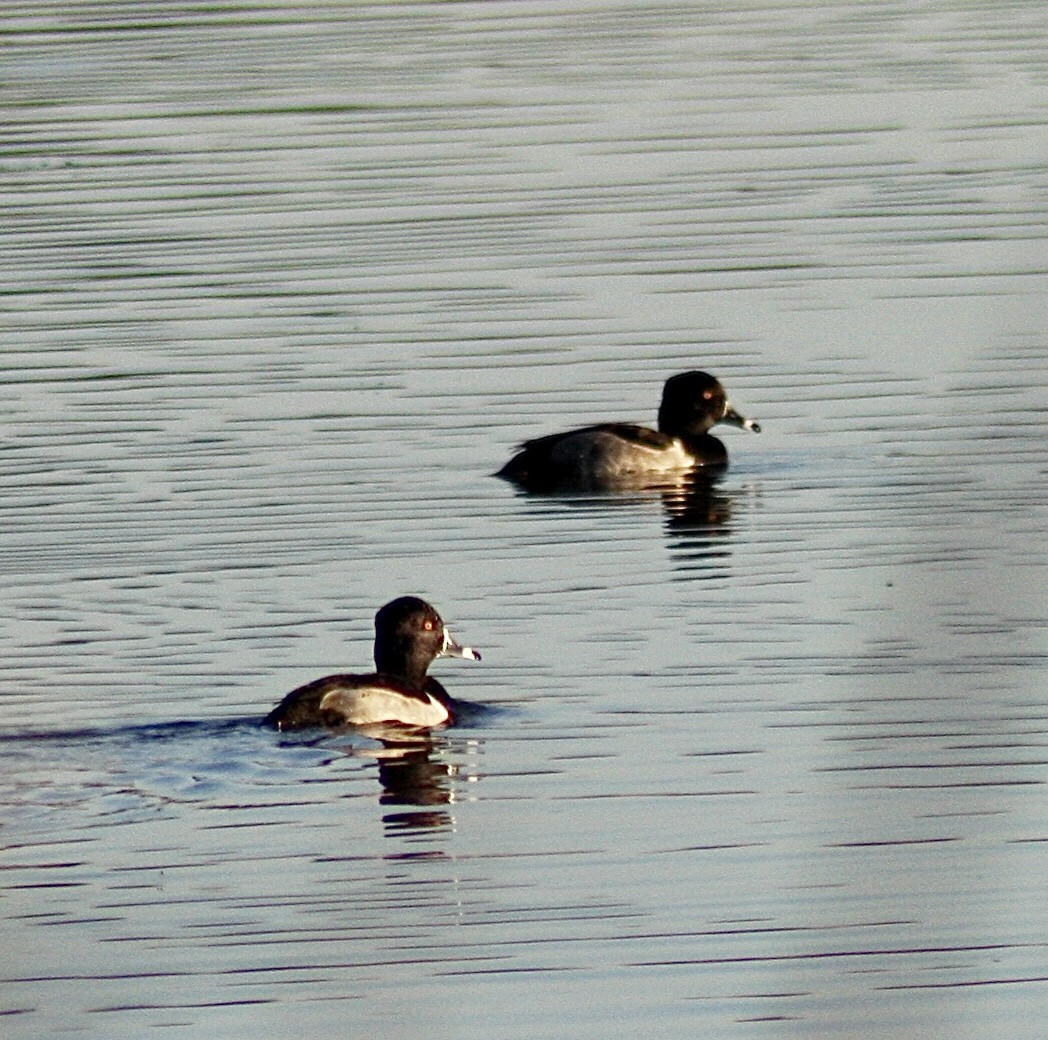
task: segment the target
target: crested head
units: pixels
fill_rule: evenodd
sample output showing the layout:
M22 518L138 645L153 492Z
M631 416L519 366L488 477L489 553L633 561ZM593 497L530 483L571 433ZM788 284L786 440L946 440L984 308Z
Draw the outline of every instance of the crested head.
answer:
M672 436L697 436L705 433L726 414L728 406L726 392L718 380L707 373L699 371L691 371L672 376L665 384L658 415L659 430Z
M658 424L661 432L678 437L697 437L706 434L716 423L725 422L758 432L760 427L751 420L745 419L735 411L729 403L725 389L718 379L703 371L689 371L672 376L665 384L658 415Z
M400 626L407 621L421 622L427 619L443 624L436 610L424 600L415 596L403 596L390 601L380 608L375 617L375 626L377 631L385 629L389 630Z
M451 636L439 614L430 604L418 597L406 596L397 598L383 606L376 615L375 663L379 672L393 676L412 686L422 688L429 665L439 656L459 656L479 660L481 655L471 648L459 646Z

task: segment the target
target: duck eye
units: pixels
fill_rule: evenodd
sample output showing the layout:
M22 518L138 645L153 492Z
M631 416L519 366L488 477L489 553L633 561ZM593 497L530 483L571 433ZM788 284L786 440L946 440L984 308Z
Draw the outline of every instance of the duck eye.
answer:
M427 631L432 631L435 626L433 620L428 619L423 622L423 629Z

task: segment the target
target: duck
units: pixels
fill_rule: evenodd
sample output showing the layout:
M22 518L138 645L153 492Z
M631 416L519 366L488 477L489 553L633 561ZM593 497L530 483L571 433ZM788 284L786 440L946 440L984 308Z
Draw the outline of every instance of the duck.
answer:
M456 657L478 661L482 658L476 649L456 643L436 609L417 596L401 596L384 605L376 614L374 653L376 672L363 674L335 674L322 677L290 691L264 719L264 724L283 731L311 727L335 728L387 724L429 729L453 723L456 705L440 682L426 673L437 657Z
M529 440L520 445L518 452L495 474L527 490L615 489L703 468L712 471L726 469L729 459L724 444L708 432L717 423L731 424L755 433L760 432L759 424L734 410L720 381L704 371L688 371L671 376L665 383L657 418L658 429L627 423L607 422Z

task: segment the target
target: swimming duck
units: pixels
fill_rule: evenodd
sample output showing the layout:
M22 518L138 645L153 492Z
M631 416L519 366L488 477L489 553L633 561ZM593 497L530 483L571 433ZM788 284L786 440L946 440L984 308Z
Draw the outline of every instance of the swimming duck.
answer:
M317 679L288 693L263 721L281 730L320 726L334 727L391 723L415 727L434 727L454 721L455 703L441 684L426 673L435 658L447 655L480 661L480 654L473 648L459 645L452 637L437 611L422 599L408 595L389 602L376 613L374 654L377 672L365 674L337 674Z
M658 430L627 423L604 423L534 439L521 444L521 450L496 474L529 490L611 488L624 485L635 486L639 477L653 479L692 470L698 467L727 467L728 457L723 443L708 432L715 423L727 423L759 433L759 424L740 415L730 404L722 384L714 377L698 370L673 375L665 384L658 414Z

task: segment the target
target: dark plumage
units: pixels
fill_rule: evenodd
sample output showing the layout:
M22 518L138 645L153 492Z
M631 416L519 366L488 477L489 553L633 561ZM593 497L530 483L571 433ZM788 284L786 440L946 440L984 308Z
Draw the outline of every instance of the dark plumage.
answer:
M307 727L361 725L389 722L418 727L430 727L454 721L454 703L442 685L426 673L435 657L454 656L480 660L480 653L455 642L436 610L422 599L409 596L395 599L380 609L375 618L376 633L374 654L377 672L364 674L336 674L315 680L288 693L263 721L282 730Z
M722 442L708 432L715 423L729 423L759 433L758 424L741 416L730 404L719 380L704 372L694 371L678 374L666 381L658 414L658 430L626 423L604 423L526 441L519 452L496 474L529 490L584 489L612 489L685 472L700 467L726 467L729 458Z

